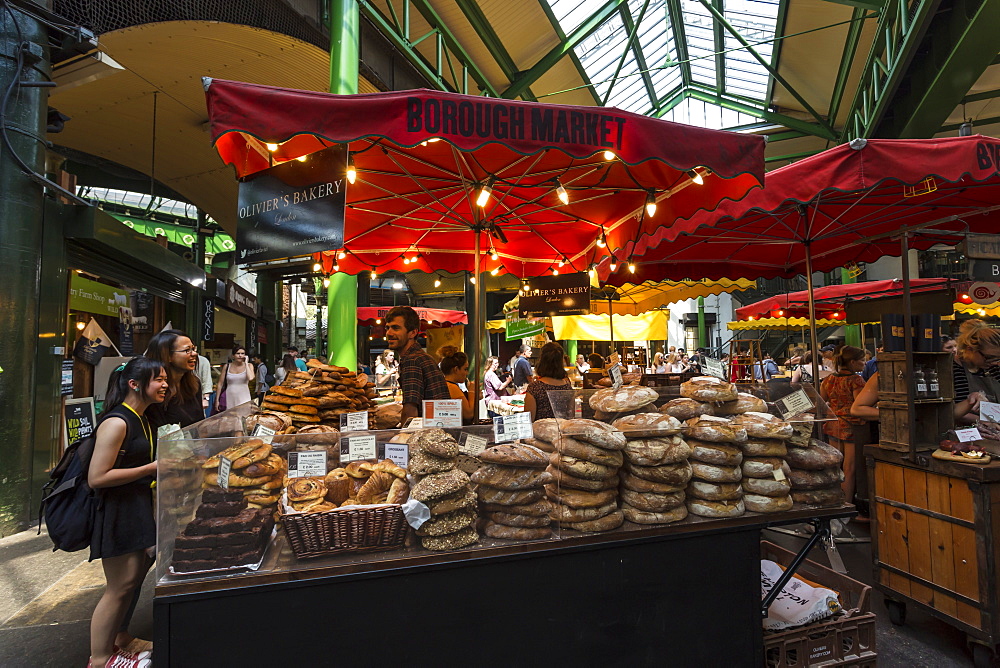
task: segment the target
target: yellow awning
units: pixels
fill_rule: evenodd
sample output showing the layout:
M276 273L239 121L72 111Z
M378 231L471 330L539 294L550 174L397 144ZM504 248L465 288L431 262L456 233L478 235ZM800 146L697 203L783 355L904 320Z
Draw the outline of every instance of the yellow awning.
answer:
M954 306L956 312L971 315L983 317L1000 317L1000 302L996 302L992 304L988 305L967 304L956 302Z
M752 320L744 320L728 322L727 328L734 331L759 330L800 329L810 327L810 319L801 317L783 318L764 318ZM818 319L816 323L817 327L834 327L844 325L845 321L829 319Z
M614 341L640 340L663 340L667 338L668 311L652 311L639 315L616 315L612 318L607 315L565 316L557 316L552 318L554 338L558 340L589 340L604 341L611 340L609 324L609 320L613 320L614 334Z
M611 306L615 315L636 315L659 309L670 303L701 297L744 290L756 287L756 281L740 278L734 280L728 279L691 281L693 280L677 281L649 282L638 284L625 284L617 289L618 299L611 301ZM609 303L605 299L591 298L591 314L607 314Z

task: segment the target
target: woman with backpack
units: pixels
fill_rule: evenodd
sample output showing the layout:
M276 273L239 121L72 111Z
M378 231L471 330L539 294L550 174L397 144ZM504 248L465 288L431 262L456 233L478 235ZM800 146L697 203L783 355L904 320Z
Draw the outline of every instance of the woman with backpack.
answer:
M134 654L123 649L134 640L127 631L143 580L154 560L156 533L151 485L156 480L157 464L154 458L154 431L144 414L149 406L162 404L168 394L168 375L161 362L138 356L113 372L109 381L109 389L95 435L94 449L88 470L88 484L95 490L98 501L90 547L90 559L101 559L107 583L106 589L92 616L90 658L89 667L137 668L148 664L148 653Z

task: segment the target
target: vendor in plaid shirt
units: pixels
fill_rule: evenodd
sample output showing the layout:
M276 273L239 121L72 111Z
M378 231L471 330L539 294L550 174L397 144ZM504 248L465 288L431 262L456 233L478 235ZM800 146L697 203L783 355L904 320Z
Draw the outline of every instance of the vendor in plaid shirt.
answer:
M429 355L421 348L416 339L419 329L419 316L410 306L395 306L385 315L386 339L389 348L395 352L398 359L398 380L402 393L402 420L405 425L408 418L419 417L422 413L422 401L431 400L450 399L450 393L445 378L439 367Z

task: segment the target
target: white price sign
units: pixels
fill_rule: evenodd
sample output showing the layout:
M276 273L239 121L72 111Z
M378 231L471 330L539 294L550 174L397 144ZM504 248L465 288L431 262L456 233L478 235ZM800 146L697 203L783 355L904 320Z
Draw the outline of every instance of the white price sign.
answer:
M419 417L411 419L404 429L405 430L414 430L423 428L423 418Z
M255 425L255 427L251 435L253 437L259 438L266 443L272 443L272 437L278 432L263 425Z
M327 472L327 452L324 450L320 451L293 451L288 453L288 478L325 476Z
M409 456L408 451L408 445L403 443L385 443L385 458L392 460L397 465L403 468L407 468Z
M623 382L622 373L620 364L616 364L609 368L608 372L612 382L612 387L616 390L622 386Z
M462 428L462 402L458 399L449 399L447 400L426 400L422 402L423 420L423 425L427 427Z
M376 439L374 435L362 435L356 436L345 437L341 439L341 461L344 462L366 459L376 459Z
M460 451L475 457L484 450L488 444L488 439L484 437L466 433L463 433L460 439Z
M773 476L774 480L779 481L783 481L787 478L782 469L783 468L779 466L773 468Z
M340 415L340 431L364 431L368 430L368 413L365 411L346 413Z
M792 416L807 412L815 406L813 402L804 390L800 389L777 401L776 404L783 418L787 419Z
M533 432L530 412L522 412L511 415L496 417L493 419L494 423L494 442L499 443L508 442L524 438L529 438L533 437Z
M218 468L218 485L225 490L229 490L229 479L232 467L232 460L221 456Z
M725 380L726 374L722 362L716 358L706 357L702 357L702 363L706 374Z
M971 428L957 429L955 431L956 436L960 442L972 442L982 440L982 437L977 427L969 427Z
M1000 403L984 402L980 402L980 418L983 420L996 423L1000 423Z

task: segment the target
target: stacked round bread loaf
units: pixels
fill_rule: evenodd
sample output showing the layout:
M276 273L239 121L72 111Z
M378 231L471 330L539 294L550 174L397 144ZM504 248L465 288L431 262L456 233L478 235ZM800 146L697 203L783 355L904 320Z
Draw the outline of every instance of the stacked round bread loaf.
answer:
M432 516L415 531L426 549L437 550L450 550L462 548L477 542L479 538L476 528L477 512L476 494L472 489L468 474L456 467L460 444L450 435L440 428L429 428L417 432L416 436L409 439L409 454L408 469L415 482L409 495L428 506Z
M206 460L201 466L205 470L204 487L214 487L219 485L218 469L221 458L230 459L231 467L228 483L228 487L242 489L244 497L251 508L275 508L280 498L283 479L287 469L286 460L272 450L272 445L256 438L252 438L230 447Z
M588 401L590 408L594 410L594 418L600 420L611 420L625 415L655 411L654 402L658 401L659 395L657 391L647 387L631 385L625 385L617 389L609 388L599 390L591 395Z
M762 513L786 511L792 509L791 486L788 476L789 470L784 461L787 451L786 442L794 433L791 425L776 416L761 412L748 412L732 417L732 422L746 429L749 438L739 445L743 454L742 470L743 476L742 485L744 505L748 511Z
M624 433L627 439L624 451L625 469L619 473L619 491L622 513L628 521L640 524L663 524L683 520L689 514L685 504L685 486L691 476L691 470L688 458L692 450L680 435L683 426L678 419L664 413L641 413L616 419L612 426Z
M309 371L292 371L282 384L271 387L261 406L267 413L284 416L288 421L285 428L277 431L284 433L294 433L297 429L309 424L323 424L339 426L340 414L361 411L369 411L371 421L375 418L375 406L372 400L376 397L375 385L366 374L359 374L346 368L321 364L318 360L308 360ZM381 427L387 428L385 420ZM397 422L387 426L396 426Z
M808 447L789 447L786 459L791 468L789 474L792 489L791 496L794 502L813 505L828 506L838 505L844 503L844 494L840 486L845 477L842 468L843 454L831 445L816 439L810 439Z
M487 536L504 539L531 540L550 538L552 534L549 515L552 505L545 497L544 485L553 481L553 476L545 470L550 455L534 446L516 442L496 445L482 451L477 457L483 464L471 476L472 482L478 484L477 491L481 508L488 516L484 531Z
M553 443L555 450L550 456L547 470L555 480L545 486L546 494L553 504L550 516L560 527L583 531L607 531L619 527L625 519L617 503L619 470L623 462L622 450L626 447L626 437L610 425L587 419L572 419L559 422L560 433L555 435Z
M687 487L687 505L690 513L704 517L736 517L745 513L741 485L742 475L740 467L743 457L739 444L747 440L746 430L726 417L703 416L686 420L685 431L691 451L692 478Z

